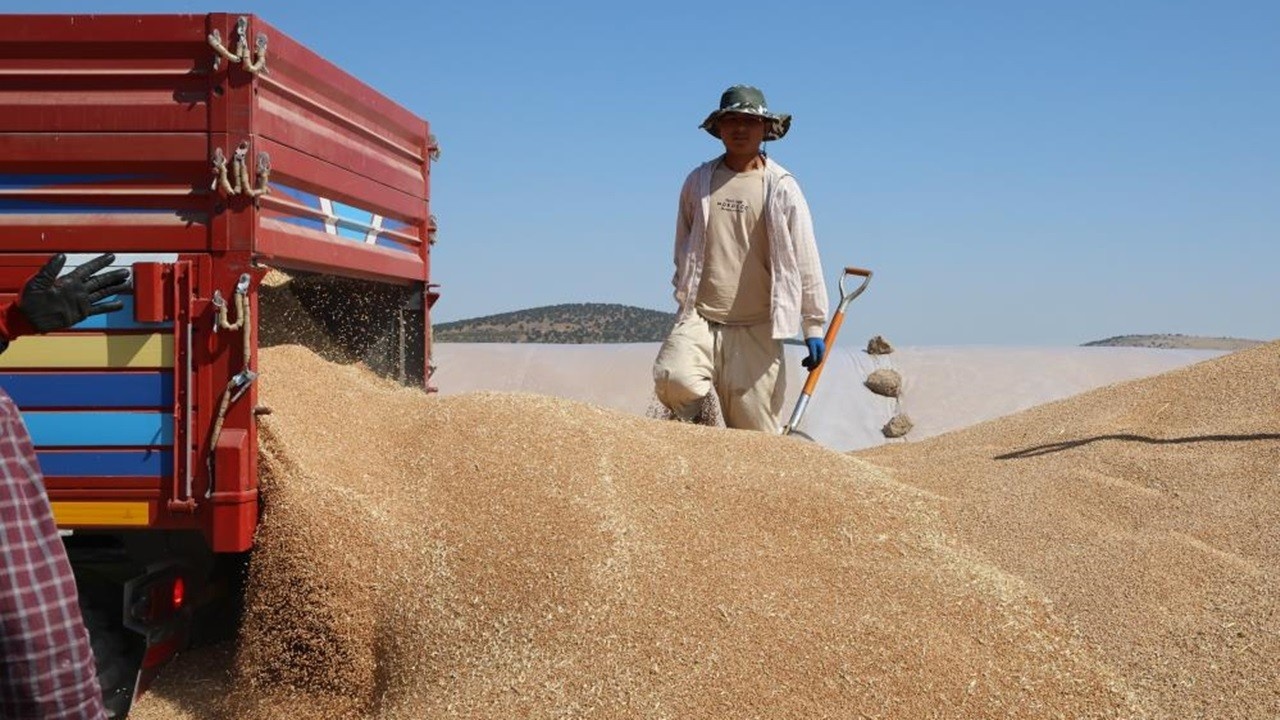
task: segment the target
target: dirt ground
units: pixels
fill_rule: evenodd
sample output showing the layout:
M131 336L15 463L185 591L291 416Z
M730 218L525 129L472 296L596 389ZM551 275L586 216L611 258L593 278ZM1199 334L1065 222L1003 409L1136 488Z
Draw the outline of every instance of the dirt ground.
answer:
M263 485L267 506L250 574L246 618L237 644L184 655L134 711L137 718L710 717L813 718L1054 717L1251 718L1280 716L1280 530L1280 344L1270 344L1142 380L1115 385L935 438L845 455L802 440L659 421L568 400L527 394L477 393L441 398L390 385L357 367L332 364L295 345L262 352L264 421Z

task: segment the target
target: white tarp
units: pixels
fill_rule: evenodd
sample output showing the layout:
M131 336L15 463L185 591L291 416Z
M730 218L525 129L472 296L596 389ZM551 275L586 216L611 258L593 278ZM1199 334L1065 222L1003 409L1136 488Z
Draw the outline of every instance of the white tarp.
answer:
M1222 355L1221 351L1088 347L905 347L883 356L870 356L860 347L836 346L830 355L799 431L836 451L856 450L888 442L880 430L897 411L906 412L915 426L902 442L922 439L1117 382L1154 375ZM659 344L570 345L462 343L438 343L435 347L436 375L433 382L445 395L481 390L529 392L563 397L643 415L652 414L658 403L653 395L651 368ZM808 373L799 363L805 352L801 346L787 346L787 397L782 422L789 417ZM897 399L875 395L862 384L871 372L882 367L895 369L902 377L902 393Z

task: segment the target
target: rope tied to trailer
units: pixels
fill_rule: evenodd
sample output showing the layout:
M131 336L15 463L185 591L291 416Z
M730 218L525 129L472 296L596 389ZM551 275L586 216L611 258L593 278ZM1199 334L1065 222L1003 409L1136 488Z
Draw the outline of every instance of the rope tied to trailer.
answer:
M220 291L215 290L212 301L216 311L214 326L215 334L221 330L241 332L243 369L231 378L224 389L211 433L211 440L207 463L211 479L213 475L213 459L229 406L243 396L256 379L258 373L252 369L251 318L251 306L248 296L251 279L247 273L240 275L234 294L236 317L234 322L230 321L228 306ZM211 481L208 494L212 495L213 485Z
M239 64L250 74L259 74L265 70L268 39L266 33L258 33L254 43L258 58L253 60L253 54L250 50L248 40L248 17L240 16L237 20L235 33L236 38L234 51L228 49L222 42L220 31L216 29L212 30L207 37L207 41L216 53L214 60L214 70L218 69L223 58L231 64Z
M243 159L237 164L236 169L238 180L242 193L255 199L270 192L269 183L269 178L271 170L270 156L267 152L262 151L257 154L257 168L258 184L255 188L248 172L247 164Z
M214 150L214 155L211 161L213 168L214 178L210 189L216 191L221 190L225 196L232 196L240 193L241 189L239 173L236 169L238 160L241 153L241 148L237 148L236 153L237 160L232 160L232 170L228 172L227 165L228 161L220 146ZM241 147L247 152L247 145L242 143ZM231 184L234 176L235 183Z
M228 197L243 194L255 199L270 192L269 181L271 170L270 155L264 151L257 153L256 173L258 181L256 187L248 171L247 158L249 151L249 141L242 141L234 151L229 168L226 156L220 147L215 148L211 162L214 176L211 189L215 191L220 191Z
M235 302L237 319L234 323L229 320L229 314L228 306L222 295L220 290L215 290L212 303L216 309L216 320L215 333L221 330L235 331L244 328L248 308L246 295L240 291L238 284L235 294Z

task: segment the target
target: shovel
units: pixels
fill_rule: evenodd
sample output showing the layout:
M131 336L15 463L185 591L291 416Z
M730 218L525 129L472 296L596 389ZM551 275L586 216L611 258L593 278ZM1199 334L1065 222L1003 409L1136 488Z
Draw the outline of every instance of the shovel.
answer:
M824 360L811 370L789 421L779 432L783 435L788 435L795 431L808 406L811 397L816 387L826 361L829 357L844 318L846 308L850 302L864 292L871 279L872 271L855 267L845 267L839 281L840 300L836 311L825 333L824 342L826 349ZM850 293L846 292L845 283L850 275L863 277L861 284Z

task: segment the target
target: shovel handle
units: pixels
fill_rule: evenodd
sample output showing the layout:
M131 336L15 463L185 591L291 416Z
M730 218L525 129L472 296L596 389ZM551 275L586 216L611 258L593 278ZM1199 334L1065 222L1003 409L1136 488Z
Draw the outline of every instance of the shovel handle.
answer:
M845 317L844 310L842 306L834 315L825 333L824 342L826 352L829 353L834 344ZM807 396L812 395L821 375L827 358L823 357L823 362L809 372L801 394Z
M864 291L869 283L872 276L871 270L850 266L844 268L844 271L839 280L839 287L841 296L839 310L842 312L845 306ZM861 284L851 292L846 289L845 284L845 279L851 275L863 278Z
M846 266L840 282L841 300L824 335L824 343L828 355L834 346L845 317L845 310L849 303L866 289L872 275L871 270L850 266ZM802 393L807 396L812 394L821 376L825 361L825 357L823 362L809 372ZM852 292L847 292L843 284L844 278L850 275L855 275L863 278L862 284Z
M849 303L866 289L873 273L869 270L853 266L846 266L839 280L841 299L825 333L824 340L827 355L819 365L810 371L790 420L781 430L781 434L790 434L798 425L807 407L810 398L815 390L821 375L845 318L845 310ZM844 285L845 277L852 275L863 278L861 283L853 292L848 292Z

